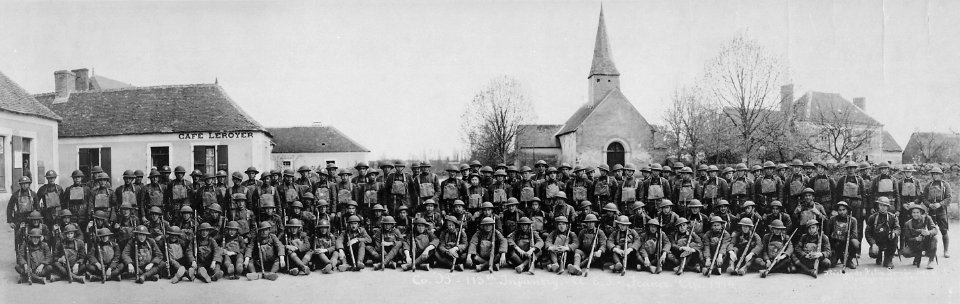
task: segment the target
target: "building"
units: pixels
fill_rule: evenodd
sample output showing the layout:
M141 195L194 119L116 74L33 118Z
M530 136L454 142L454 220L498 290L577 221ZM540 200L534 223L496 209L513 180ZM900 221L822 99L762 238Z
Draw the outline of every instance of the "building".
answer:
M58 132L60 168L66 172L79 169L89 177L93 166L101 166L109 175L114 183L120 183L122 171L139 169L148 172L151 167L182 165L189 170L194 169L212 173L218 170L243 171L249 166L270 168L271 137L267 130L240 108L218 84L199 84L137 87L95 76L96 83L92 82L85 68L71 71L55 71L56 92L34 95L42 103L62 118Z
M18 183L19 178L25 175L33 177L34 186L45 183L45 179L36 177L43 176L46 170L59 170L59 156L56 152L58 140L58 123L62 118L43 105L16 83L0 72L0 167L0 201L6 202L12 193L20 187Z
M861 136L865 138L864 143L858 148L853 150L845 160L876 162L889 161L894 164L900 164L899 151L900 147L889 133L884 130L884 125L875 119L866 112L866 98L858 97L849 100L837 93L829 93L814 91L807 91L795 99L794 84L789 84L781 87L781 94L780 113L793 113L797 128L804 134L816 134L818 129L829 128L835 128L839 130L849 130L853 135L841 139L826 138L822 140L857 140ZM828 155L821 155L814 153L814 160L835 161ZM843 145L840 143L832 144L826 141L812 143L822 145L826 148Z
M952 133L926 132L914 132L907 143L902 152L902 161L904 164L921 163L942 163L940 162L955 163L960 162L960 134Z
M275 146L270 157L275 167L295 170L304 165L314 169L318 167L324 167L328 164L335 164L341 168L350 167L361 161L367 161L370 151L332 126L302 126L298 127L285 127L267 128L268 132L272 134Z
M519 163L530 164L539 159L552 160L573 164L594 165L605 163L611 166L628 162L639 164L645 164L661 157L664 150L655 146L655 130L626 97L620 89L620 74L613 61L602 9L599 20L592 63L588 76L588 88L587 101L561 125L523 125L519 130L516 144Z

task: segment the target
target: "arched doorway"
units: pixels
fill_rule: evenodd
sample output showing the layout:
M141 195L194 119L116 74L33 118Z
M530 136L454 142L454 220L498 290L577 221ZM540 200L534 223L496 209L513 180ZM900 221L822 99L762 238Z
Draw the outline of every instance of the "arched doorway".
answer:
M625 165L625 151L624 147L621 143L617 142L613 142L608 145L606 151L606 155L607 165L612 169L616 164Z

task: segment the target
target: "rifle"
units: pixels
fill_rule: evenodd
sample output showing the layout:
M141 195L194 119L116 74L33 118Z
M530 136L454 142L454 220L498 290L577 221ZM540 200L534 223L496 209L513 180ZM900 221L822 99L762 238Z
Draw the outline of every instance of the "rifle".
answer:
M103 267L101 267L101 273L102 277L101 283L104 284L107 278L105 271L105 268L108 266L105 260L104 262L102 248L100 244L100 237L96 234L99 229L95 218L93 221L95 230L94 233L93 238L98 251L99 259Z
M195 209L193 212L193 216L194 222L192 226L193 230L193 241L192 239L193 247L193 253L194 261L198 261L197 240L198 236L197 229L199 222L197 215L197 211Z
M257 227L257 232L255 233L256 237L256 242L259 261L261 267L260 276L262 278L265 274L265 266L263 260L262 244L262 239L259 232L260 231L259 227L259 223L256 227Z
M820 229L820 233L819 233L817 249L818 253L821 252L822 246L823 232L823 227L821 224ZM813 275L815 279L816 277L819 269L819 265L820 259L823 257L819 257L821 258L817 258L814 262L813 268Z
M758 223L752 227L751 231L748 237L748 241L744 249L743 256L739 258L741 259L735 264L739 265L736 267L738 271L742 268L746 267L746 257L748 254L752 240L752 238L756 230L756 229L760 224L758 220Z
M679 268L676 272L677 275L681 275L684 271L686 263L688 259L689 255L688 256L684 256L681 261ZM692 232L693 226L691 222L691 225L688 225L688 236L687 245L689 248L689 246L692 241ZM679 235L677 239L674 243L679 243Z
M385 241L385 237L384 237L386 232L384 228L383 227L382 221L381 219L380 230L380 242L381 252L380 257L381 255L381 261L380 265L381 267L380 271L385 271L386 266L385 261L385 256L386 254L384 242Z
M843 262L842 260L843 265L841 271L844 275L845 274L847 266L847 261L849 257L849 253L850 239L851 235L850 234L852 227L852 221L853 217L849 217L847 221L851 221L848 224L847 234L845 240L846 241L845 248L843 255Z
M623 268L620 274L620 276L624 276L625 275L628 263L629 255L626 254L629 227L628 229L623 231L624 233L624 242L623 249L622 247L624 253L623 258Z
M459 229L458 227L456 243L454 245L455 247L460 245L459 244L460 236L463 230L465 219L465 215L467 214L465 214L461 216L461 221ZM452 273L454 270L456 263L457 258L459 258L455 254L452 258L452 263L450 271Z
M717 263L717 259L719 259L720 255L720 248L722 244L722 235L725 231L725 228L721 230L720 235L713 259L711 261L710 265L708 266L706 276L709 278L711 275L713 268Z
M781 257L790 243L795 234L799 229L799 227L794 229L790 236L785 240L785 244L781 247L773 261L768 265L766 270L761 273L761 278L765 278L766 276L772 269L782 258Z
M346 238L345 239L347 247L351 257L351 259L353 263L352 267L357 268L357 264L356 255L355 255L353 250L352 245L349 244L350 237L349 232L349 228L345 233ZM289 263L288 266L289 268Z
M411 254L410 260L411 260L410 264L413 272L416 272L416 257L417 259L416 250L416 246L414 234L416 230L416 228L412 227L410 227L408 233L410 234Z
M662 270L662 263L664 256L662 238L663 240L663 234L662 230L658 229L657 234L657 265L656 274L659 274Z
M71 264L65 248L64 242L65 240L62 230L58 226L56 230L58 236L61 249L62 254L63 253L66 265L66 269L68 274L69 281L67 282L72 284L74 277L73 273L71 269ZM74 246L76 249L76 244L74 241Z
M565 251L561 253L560 260L559 262L561 263L559 271L556 273L559 275L563 274L566 268L567 263L566 265L567 252L569 251ZM570 232L569 228L566 234L565 245L569 243L571 230Z
M488 268L489 273L493 273L493 266L495 262L496 256L496 240L495 236L497 231L496 228L496 223L494 223L492 228L491 229L491 251Z
M164 221L161 217L160 222L161 229L162 235L162 239L164 246L164 261L168 263L169 263L169 245L167 239L166 229L164 223ZM169 268L171 267L164 267L164 271L166 272L168 278L172 278L172 274Z
M138 241L135 236L134 238L129 241L133 241L134 249L134 253L133 251L134 259L134 265L135 276L137 281L140 282L139 261L139 251L137 243Z
M27 230L26 226L23 226L22 231L22 235L24 255L27 264L28 269L24 271L27 275L27 281L29 286L32 286L33 282L33 277L35 276L33 273L34 269L33 264L31 260L31 256L28 248L29 244Z
M592 243L591 250L588 255L588 260L586 269L584 271L584 277L587 277L592 263L594 252L596 251L596 247L597 241L599 237L599 227L598 227L596 228L595 229L595 234L594 239Z

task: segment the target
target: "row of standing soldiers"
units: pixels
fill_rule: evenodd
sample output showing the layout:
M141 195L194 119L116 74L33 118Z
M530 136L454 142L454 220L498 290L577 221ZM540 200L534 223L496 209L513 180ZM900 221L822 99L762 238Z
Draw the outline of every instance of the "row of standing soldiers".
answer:
M865 234L877 262L892 267L892 255L906 255L935 257L937 229L947 246L945 210L951 191L938 168L931 171L933 181L921 187L908 167L901 178L893 178L884 163L878 166L879 176L864 176L855 162L846 164L847 175L834 179L826 175L825 166L792 162L789 175L782 177L772 162L749 174L743 163L721 177L716 166L700 168L704 175L695 177L690 167L679 168L679 176L662 175L666 170L658 164L642 167L638 177L634 165L591 168L560 166L561 171L538 161L537 170L498 165L496 170L476 164L447 168L448 177L441 182L428 163L413 164L413 174L405 172L402 162L372 170L361 162L354 172L330 167L314 176L308 168L300 168L298 179L292 170L260 175L255 168L232 174L233 185L227 186L227 173L203 174L195 170L187 182L185 168L177 166L170 181L168 166L149 172L150 184L142 184L142 172L124 171L123 185L113 189L105 172L95 172L96 179L84 184L81 171L72 172L73 184L65 189L56 184L56 172L47 172L48 183L33 193L28 176L8 205L8 220L17 231L18 270L37 269L20 265L29 260L44 262L55 256L61 264L41 263L50 271L20 271L29 282L29 273L75 278L100 272L101 280L131 274L138 281L154 278L161 269L175 278L214 280L226 275L229 279L245 272L273 278L278 267L307 275L312 270L359 270L369 263L376 268L395 266L410 270L445 262L455 268L464 266L492 269L508 264L531 271L534 265L577 273L595 258L588 253L560 256L551 253L576 252L576 247L558 245L555 233L567 233L571 246L575 235L596 249L593 238L599 239L600 249L592 252L611 270L622 271L628 266L624 258L637 253L632 266L657 272L670 254L645 255L628 244L643 244L647 233L663 233L665 239L654 245L657 253L669 253L673 243L683 257L698 253L688 265L697 269L730 264L735 251L710 249L723 244L724 236L708 236L720 219L722 232L750 241L748 226L756 236L783 235L786 230L807 230L813 220L829 241L814 248L852 247L843 257L847 268L859 254L860 236ZM703 247L681 246L684 233L701 237ZM441 246L436 238L445 233L471 246L460 248L459 241ZM27 254L41 243L54 250L44 257ZM520 250L510 247L513 237L528 238ZM820 254L837 265L842 254ZM623 233L628 246L604 240L618 240ZM97 255L83 244L97 244ZM732 267L731 272L740 273L750 267ZM791 234L794 242L804 237ZM323 245L332 245L321 255Z

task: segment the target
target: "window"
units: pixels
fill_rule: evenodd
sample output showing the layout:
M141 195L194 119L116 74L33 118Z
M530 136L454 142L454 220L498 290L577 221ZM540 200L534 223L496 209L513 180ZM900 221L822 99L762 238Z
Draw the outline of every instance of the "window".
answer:
M152 166L159 169L163 166L169 166L169 147L151 147L150 150L151 158L151 162Z
M111 151L109 147L107 148L80 148L78 152L78 166L80 171L84 173L84 179L86 182L95 178L90 174L94 166L99 166L110 176Z
M291 161L284 160L286 161L282 161L282 167L287 169L291 168L292 162L291 164Z
M329 164L337 165L336 164L335 160L327 160L326 163L326 164L330 165Z
M204 173L209 173L214 174L219 170L228 171L228 150L226 145L217 145L215 146L194 146L194 170L198 170Z
M21 153L22 166L24 175L28 175L27 173L30 171L31 157L30 149L31 139L29 138L22 138Z
M6 156L5 149L5 145L6 141L4 136L0 136L0 192L6 192L5 184L6 186L5 165Z

